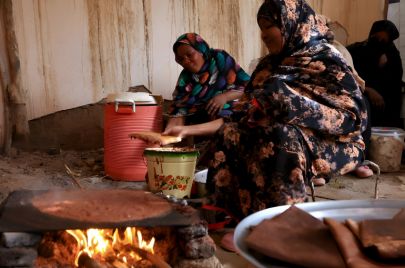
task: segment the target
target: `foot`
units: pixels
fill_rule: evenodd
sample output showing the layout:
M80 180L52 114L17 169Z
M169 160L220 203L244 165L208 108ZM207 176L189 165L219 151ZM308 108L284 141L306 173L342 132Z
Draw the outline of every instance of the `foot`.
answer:
M353 171L354 175L358 177L359 178L366 178L370 177L374 174L372 169L370 169L370 167L366 165L360 165Z
M313 178L312 181L315 187L316 186L322 186L326 184L326 180L323 178Z
M234 231L233 231L226 233L222 238L220 242L221 247L228 251L232 252L236 252L237 251L233 241L234 237Z

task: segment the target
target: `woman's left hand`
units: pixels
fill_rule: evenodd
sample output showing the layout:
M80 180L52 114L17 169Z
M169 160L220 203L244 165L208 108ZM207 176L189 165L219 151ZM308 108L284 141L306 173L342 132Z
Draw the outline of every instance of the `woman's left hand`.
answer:
M220 94L218 95L217 95L210 100L207 105L206 108L207 111L210 116L214 116L218 114L219 112L224 106L227 101L225 94Z

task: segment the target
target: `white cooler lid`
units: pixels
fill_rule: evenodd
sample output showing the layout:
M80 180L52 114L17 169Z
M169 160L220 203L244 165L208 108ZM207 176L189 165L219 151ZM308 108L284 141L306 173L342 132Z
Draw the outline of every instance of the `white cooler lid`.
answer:
M155 99L150 93L144 92L119 92L121 93L117 93L109 94L107 97L107 103L122 102L127 102L131 103L134 102L138 104L156 104L156 100Z

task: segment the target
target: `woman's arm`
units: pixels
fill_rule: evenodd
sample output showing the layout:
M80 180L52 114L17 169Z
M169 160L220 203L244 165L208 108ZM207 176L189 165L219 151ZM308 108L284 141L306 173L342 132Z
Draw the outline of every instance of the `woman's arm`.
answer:
M185 118L182 116L178 117L170 117L166 125L165 131L175 126L184 126L185 122Z
M183 138L189 136L203 136L212 135L222 126L224 122L222 118L205 123L185 126L183 125L178 125L170 127L171 128L167 127L166 130L162 133L165 135L170 135L179 137Z

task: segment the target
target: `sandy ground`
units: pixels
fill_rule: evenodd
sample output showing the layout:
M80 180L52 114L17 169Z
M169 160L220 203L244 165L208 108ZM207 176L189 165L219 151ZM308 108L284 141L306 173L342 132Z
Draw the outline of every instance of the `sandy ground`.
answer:
M114 181L105 176L103 168L103 150L79 152L74 151L24 152L14 151L10 157L0 156L0 202L4 200L10 192L18 190L42 190L58 188L119 188L146 189L146 184L142 182L136 182ZM315 188L316 201L329 200L368 199L374 198L376 176L365 179L359 179L350 175L333 178L326 186ZM380 175L378 186L378 198L383 199L405 199L405 165L400 171L393 173L384 173ZM225 231L210 234L218 245L217 256L226 268L245 268L249 267L248 263L235 253L228 252L220 248L220 240Z
M33 153L15 151L10 157L0 156L0 201L4 200L10 192L17 190L44 190L58 188L126 188L141 189L146 187L145 182L131 182L115 181L108 178L104 175L103 164L103 150L91 151L79 152L73 151L51 152L31 152Z

